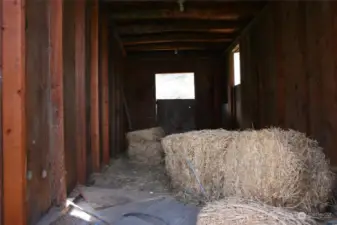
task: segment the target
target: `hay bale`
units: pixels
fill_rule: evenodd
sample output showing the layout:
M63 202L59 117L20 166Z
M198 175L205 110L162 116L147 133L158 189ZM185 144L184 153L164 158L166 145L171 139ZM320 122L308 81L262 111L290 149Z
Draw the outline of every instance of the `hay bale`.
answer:
M129 144L128 151L128 155L130 159L131 160L138 163L149 165L155 165L159 164L163 162L163 158L164 156L161 144L160 142L152 141L145 141L143 142L130 142Z
M252 130L239 132L238 131L214 130L196 131L183 134L168 136L161 141L166 155L166 168L174 186L183 190L193 191L200 195L205 190L208 200L214 200L233 196L258 200L274 206L291 207L308 212L316 212L319 204L327 202L330 195L333 178L329 165L322 150L315 141L308 138L302 133L291 130L287 131L275 128L256 131ZM187 163L186 158L193 166L201 185L198 183L194 174Z
M162 145L165 153L165 164L168 175L170 176L173 187L190 193L194 193L197 196L203 196L202 189L195 176L197 176L202 186L207 194L207 198L218 199L222 193L223 185L221 171L223 161L226 154L226 149L238 132L232 132L220 129L218 130L211 130L193 131L180 134L176 134L165 137L162 141ZM195 170L196 175L194 174L193 169Z
M165 135L165 134L164 130L160 127L154 127L152 128L147 129L132 131L133 132L128 132L126 136L128 141L130 142L134 142L153 141L160 141Z
M334 177L329 168L329 162L327 161L323 152L316 141L308 138L302 133L292 130L283 130L275 128L271 129L264 129L256 131L244 131L239 133L228 147L226 156L224 161L223 174L224 182L223 196L232 196L255 199L276 206L291 207L308 212L317 212L320 204L328 202L332 187Z
M130 132L126 135L128 143L128 154L129 158L133 161L141 164L152 165L157 165L162 163L164 155L162 147L160 141L165 134L162 128L158 127L148 129L144 130L141 130Z
M317 224L314 219L302 212L297 212L288 210L288 209L270 206L262 203L246 200L238 198L232 198L224 200L211 203L207 205L203 208L198 216L197 225L315 225Z

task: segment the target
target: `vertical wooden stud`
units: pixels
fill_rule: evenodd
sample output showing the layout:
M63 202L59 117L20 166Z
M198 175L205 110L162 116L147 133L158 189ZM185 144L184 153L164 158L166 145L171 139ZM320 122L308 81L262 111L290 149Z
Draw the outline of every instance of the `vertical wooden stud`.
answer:
M3 81L3 96L2 100L3 120L3 127L2 131L3 139L3 168L4 182L3 186L4 196L3 204L4 208L4 224L23 225L27 224L26 211L26 142L25 99L25 0L2 0L2 4L3 10L1 15L3 23L2 49Z
M65 201L66 197L65 167L64 156L64 137L63 92L63 41L63 0L49 0L50 28L50 54L49 58L50 62L50 75L51 109L51 144L52 176L52 184L53 192L56 204L61 204Z
M85 31L85 17L86 1L76 1L75 4L75 71L76 75L75 79L76 99L76 139L77 167L77 171L78 183L83 184L86 182L86 126L86 118L85 111L86 113L85 98L86 94L85 75L86 70L85 62L86 58Z
M99 117L99 31L98 16L99 18L98 9L99 11L98 4L98 0L93 0L91 11L91 82L91 126L91 139L92 157L93 163L92 161L93 172L97 172L100 167L100 148Z
M103 158L103 162L105 165L109 164L110 157L109 140L109 95L108 64L109 57L108 34L108 22L106 14L103 14L101 24L101 59L101 73L102 93L102 97L101 101L102 113L101 111L102 119L102 138Z
M0 135L0 224L3 224L3 150L2 139L2 135ZM1 16L3 12L2 11L2 1L0 1L0 78L1 80L2 74L2 28L2 16ZM0 130L2 130L2 112L1 103L0 106ZM0 99L2 99L2 81L0 80Z

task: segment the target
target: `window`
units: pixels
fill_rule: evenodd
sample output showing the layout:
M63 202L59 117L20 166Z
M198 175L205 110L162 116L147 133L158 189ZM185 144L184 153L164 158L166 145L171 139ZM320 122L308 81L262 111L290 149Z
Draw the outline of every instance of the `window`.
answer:
M234 86L236 86L241 84L241 80L240 65L240 53L238 49L233 53L234 69Z
M195 99L194 73L166 73L164 74L156 74L155 76L156 92L156 99L158 100L169 99Z

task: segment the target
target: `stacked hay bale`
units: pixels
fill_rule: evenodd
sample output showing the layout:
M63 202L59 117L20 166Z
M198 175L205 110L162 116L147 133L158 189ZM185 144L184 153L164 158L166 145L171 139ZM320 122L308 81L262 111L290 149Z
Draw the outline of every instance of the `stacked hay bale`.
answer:
M296 212L288 210L283 208L275 207L258 202L251 201L238 198L229 198L229 199L217 201L207 205L203 208L198 216L197 225L267 225L317 225L316 221L308 215L302 212Z
M179 189L193 193L199 196L207 194L207 198L211 197L215 199L219 198L222 192L219 190L223 190L222 173L223 161L219 159L224 159L228 146L238 133L224 130L204 130L200 131L194 131L180 134L176 134L168 136L161 141L165 152L165 164L168 175L170 176L173 187Z
M147 129L134 131L127 133L126 137L128 142L128 155L131 160L138 163L148 165L157 165L161 163L163 159L163 150L160 141L166 135L163 129L159 127L155 127L153 128Z
M307 212L316 212L318 204L327 202L332 189L333 175L329 169L329 164L322 150L315 141L308 138L302 133L291 130L287 131L275 128L256 131L252 130L239 132L234 132L223 130L196 131L178 135L172 135L163 139L162 143L166 156L166 168L175 186L184 189L188 188L200 193L205 192L209 200L220 199L224 197L238 197L246 199L254 199L273 206L290 207ZM194 167L193 171L187 162ZM197 176L201 183L196 180Z

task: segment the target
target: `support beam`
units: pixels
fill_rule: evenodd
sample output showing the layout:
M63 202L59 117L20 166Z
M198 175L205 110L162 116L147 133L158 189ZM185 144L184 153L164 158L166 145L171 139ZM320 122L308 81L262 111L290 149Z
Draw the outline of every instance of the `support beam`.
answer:
M195 19L213 19L211 18L225 19L232 18L225 15L253 15L265 5L265 1L193 1L185 1L184 6L184 11L180 13L180 7L177 1L131 1L109 0L105 0L104 7L114 19L157 19L170 16L176 15L180 18L193 18L198 17Z
M194 58L217 58L221 57L221 55L222 51L216 51L200 50L180 51L176 54L175 55L175 51L170 50L172 51L139 51L131 52L128 54L128 58L140 58L145 59L143 58L154 60L169 59L173 59L182 58L182 61L184 57Z
M90 90L91 96L91 139L92 161L92 166L93 172L98 172L100 168L100 142L99 137L100 139L99 118L99 11L98 0L93 0L91 7L91 28L90 32L91 36L91 83L91 92Z
M3 205L4 219L3 224L24 225L27 223L26 207L26 194L27 190L26 177L26 157L27 153L26 142L26 129L25 112L26 108L25 101L25 28L26 21L25 12L25 0L1 0L2 4L2 20L3 24L2 31L3 33L1 45L2 49L2 73L3 93L2 101L3 123L2 131L3 141L3 190L4 194Z
M191 42L209 42L213 43L220 42L229 42L233 40L234 39L234 35L228 34L215 34L209 33L211 34L200 32L191 32L181 33L176 33L153 34L143 35L131 35L122 37L122 40L124 44L124 46L130 46L142 44L161 43L180 42L178 41Z
M86 165L87 161L86 156L87 152L86 139L86 130L87 126L86 115L86 85L85 81L86 67L85 63L86 59L85 30L85 21L86 1L75 1L75 71L75 75L76 111L76 141L77 169L77 173L78 183L82 184L86 184Z
M3 148L2 135L0 135L0 224L3 224ZM0 78L2 75L2 33L2 29L0 29ZM0 0L0 28L3 27L3 19L1 15L3 14L2 7L3 2ZM1 131L3 126L2 123L2 117L3 119L2 113L3 115L2 110L0 106L0 129ZM0 99L2 99L2 81L0 84Z
M101 102L102 134L103 163L108 166L110 159L109 134L109 82L108 77L109 73L108 69L109 65L109 57L108 34L108 20L106 14L103 14L101 18L102 18L101 25L101 43L100 47L101 47L100 51L101 55L100 57L101 61L101 85L102 97Z
M195 2L191 3L187 1L184 5L184 11L180 12L178 3L174 3L171 5L166 5L162 3L163 7L152 8L152 4L140 3L144 6L138 4L123 3L119 4L106 4L107 8L106 10L110 12L110 18L116 20L142 20L171 19L171 18L178 19L190 19L213 20L237 20L237 19L253 17L261 8L262 3L256 2L218 2L215 4L209 3L209 1L201 2ZM148 6L146 9L144 5ZM123 9L121 5L124 5Z
M120 35L126 35L149 34L154 33L177 32L198 32L221 33L226 33L226 34L235 32L246 25L247 21L217 21L195 20L187 20L183 21L179 20L170 20L156 21L150 20L146 21L127 23L117 23L117 29Z
M129 52L134 51L151 51L176 50L219 50L223 49L230 44L230 42L214 43L194 42L196 43L190 42L177 42L175 43L164 43L152 44L148 44L133 46L129 46L125 49Z
M66 199L66 186L64 152L64 116L63 85L63 0L49 0L49 7L50 25L49 23L50 33L49 39L50 47L49 57L50 73L51 112L51 131L50 135L51 149L50 148L51 154L52 164L51 168L52 172L52 191L55 203L59 205L63 204Z

